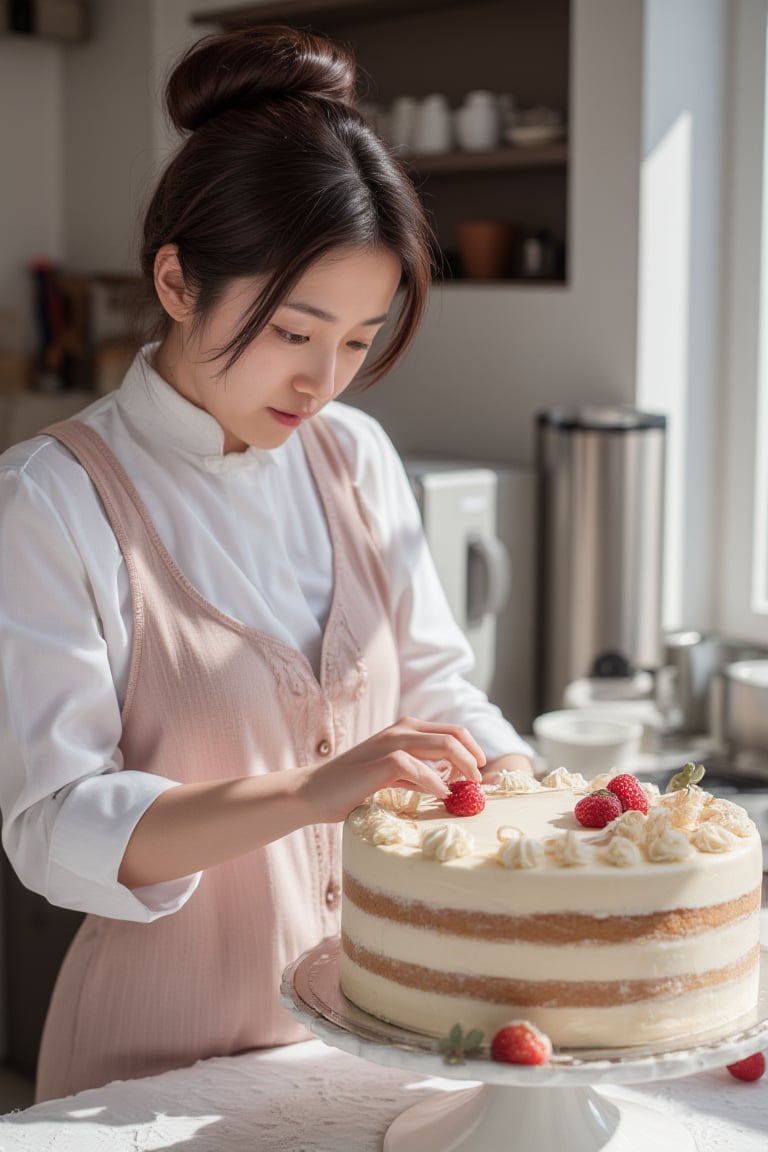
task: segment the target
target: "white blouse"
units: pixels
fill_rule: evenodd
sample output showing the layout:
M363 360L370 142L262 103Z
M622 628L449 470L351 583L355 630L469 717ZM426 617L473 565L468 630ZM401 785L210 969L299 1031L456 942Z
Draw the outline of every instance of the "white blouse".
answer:
M175 782L141 771L122 770L120 710L128 680L132 630L129 582L122 554L89 477L56 440L41 436L9 449L0 459L0 796L4 846L22 882L57 905L132 920L150 920L178 909L195 889L200 875L130 891L117 882L117 872L133 828L152 801ZM102 435L131 478L171 556L200 593L221 611L302 651L317 670L323 628L332 592L332 554L324 516L298 435L277 449L223 454L223 432L214 419L185 400L150 367L150 347L138 355L119 390L98 400L77 417ZM472 665L471 649L452 617L422 532L419 512L401 462L378 422L348 405L332 402L323 411L337 434L370 517L388 569L401 664L401 714L464 724L489 757L531 750L484 695L464 678Z

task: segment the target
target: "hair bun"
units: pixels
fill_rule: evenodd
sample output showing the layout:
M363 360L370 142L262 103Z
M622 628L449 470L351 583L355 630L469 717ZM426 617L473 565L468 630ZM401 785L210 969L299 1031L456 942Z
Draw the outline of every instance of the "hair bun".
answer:
M232 108L246 107L265 97L294 94L352 104L355 98L356 66L354 59L345 49L323 37L288 27L261 26L208 36L196 42L184 55L171 74L166 91L166 103L171 120L179 131L194 131L212 117Z

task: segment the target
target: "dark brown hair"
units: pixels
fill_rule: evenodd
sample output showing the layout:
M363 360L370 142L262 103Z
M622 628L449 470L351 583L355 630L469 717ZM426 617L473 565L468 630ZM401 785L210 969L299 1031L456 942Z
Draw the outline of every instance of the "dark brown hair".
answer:
M399 260L402 269L398 312L383 350L361 375L370 384L388 371L412 341L425 308L432 271L432 238L418 195L406 171L355 108L356 64L347 50L325 38L290 28L261 26L202 38L184 55L171 74L165 95L172 124L187 137L161 177L145 215L141 262L142 274L154 293L154 260L162 244L176 244L185 282L195 296L195 323L203 323L234 277L264 277L264 285L239 330L218 354L226 357L225 371L237 360L307 269L320 257L342 246L391 251ZM170 322L165 314L155 335L166 334Z

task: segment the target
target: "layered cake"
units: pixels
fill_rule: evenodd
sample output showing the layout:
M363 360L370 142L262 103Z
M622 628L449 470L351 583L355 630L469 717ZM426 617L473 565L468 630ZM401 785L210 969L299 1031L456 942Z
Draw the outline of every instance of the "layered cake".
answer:
M475 816L450 816L440 800L400 790L384 791L349 816L344 827L341 986L346 998L377 1018L430 1035L443 1036L457 1023L490 1036L513 1018L534 1022L557 1046L624 1046L661 1041L726 1025L753 1010L758 996L762 842L745 810L694 785L662 796L653 785L643 785L649 812L626 811L602 829L581 827L573 812L579 799L606 781L586 782L560 769L540 782L518 773L503 774L498 785L484 786L485 809Z

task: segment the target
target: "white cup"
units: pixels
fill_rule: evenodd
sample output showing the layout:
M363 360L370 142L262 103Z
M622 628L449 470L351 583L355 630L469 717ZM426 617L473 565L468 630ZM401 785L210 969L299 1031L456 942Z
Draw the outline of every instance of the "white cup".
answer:
M501 133L501 118L497 96L487 90L477 90L469 93L455 115L456 138L461 149L468 151L486 151L495 148L499 144Z
M405 95L397 97L392 103L387 118L389 139L396 150L406 152L413 148L416 119L418 104L414 97Z
M379 136L389 139L389 129L388 116L386 110L379 104L372 102L362 102L357 105L357 111L370 125Z
M421 100L417 108L413 146L416 152L426 154L442 153L450 150L452 143L452 117L447 97L439 92L428 96Z
M540 754L545 759L549 770L563 767L572 773L581 773L587 780L611 770L628 771L638 755L644 726L640 721L625 717L618 719L585 714L581 709L566 709L542 714L533 720L533 729Z

